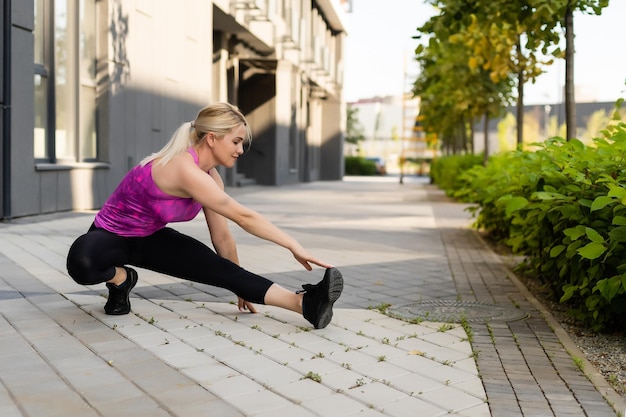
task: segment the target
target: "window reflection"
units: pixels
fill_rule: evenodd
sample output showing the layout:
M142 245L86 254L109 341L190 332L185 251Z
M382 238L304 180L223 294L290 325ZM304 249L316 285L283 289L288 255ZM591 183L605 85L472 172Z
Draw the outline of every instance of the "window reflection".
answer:
M96 8L93 0L81 0L79 12L79 31L80 81L81 85L79 93L80 97L80 111L79 126L80 148L80 160L95 160L97 156L96 131L96 113L95 109L96 97Z
M96 34L96 0L34 0L34 34L35 40L34 57L35 77L34 82L35 106L34 157L52 162L94 161L97 157L96 106Z
M71 75L71 70L69 58L70 48L71 44L69 35L68 20L68 8L67 0L56 0L54 4L55 9L54 12L55 21L54 26L54 38L55 60L54 70L55 76L55 149L56 159L66 159L70 160L74 159L75 151L73 140L73 132L71 127L72 108L69 107L71 103L71 88L68 83L68 79Z
M48 121L47 102L47 79L38 74L34 75L34 92L35 96L34 103L34 111L35 115L34 126L34 157L38 159L43 159L47 158L47 149L46 130Z

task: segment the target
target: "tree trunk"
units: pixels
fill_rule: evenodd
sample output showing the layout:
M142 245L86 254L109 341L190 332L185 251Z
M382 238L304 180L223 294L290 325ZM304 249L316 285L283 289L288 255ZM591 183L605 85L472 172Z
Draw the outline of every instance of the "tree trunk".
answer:
M467 153L467 122L465 121L465 117L462 117L462 123L460 124L459 141L459 147L460 153L465 154Z
M523 147L524 115L524 102L523 98L524 84L524 78L523 69L520 69L518 73L518 86L517 109L517 146L520 151Z
M484 152L483 165L486 166L488 161L489 153L490 152L489 145L488 129L489 119L488 112L484 112Z
M518 75L518 86L517 109L517 148L521 150L523 146L524 116L524 98L523 100L525 78L524 75L524 70L522 66L523 58L522 60L523 54L521 48L521 42L518 35L517 44L518 64L519 68Z
M573 6L566 7L565 22L566 53L565 84L565 102L566 124L566 140L570 140L576 137L576 104L575 97L574 74L574 53L575 55L574 45Z
M470 122L470 152L472 155L475 154L475 146L474 141L475 137L474 126L474 121L473 119L471 124Z

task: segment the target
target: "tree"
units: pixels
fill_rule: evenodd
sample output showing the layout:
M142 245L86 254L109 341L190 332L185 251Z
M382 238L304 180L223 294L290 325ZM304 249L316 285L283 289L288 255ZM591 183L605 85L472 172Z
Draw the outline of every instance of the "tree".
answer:
M358 119L358 113L359 109L349 104L347 106L347 111L346 132L345 141L349 143L356 144L364 139L363 128Z
M486 124L489 118L497 115L506 103L510 102L511 80L506 78L493 82L488 71L481 67L470 68L469 63L472 51L462 42L451 42L456 35L472 22L467 18L475 10L476 3L458 0L432 1L440 10L440 14L432 18L418 29L418 37L429 36L427 45L420 45L416 50L416 58L422 70L414 85L413 93L421 97L421 107L420 112L424 118L424 126L427 131L438 132L445 148L454 152L463 150L468 151L467 136L471 137L474 131L471 127L478 118L485 117ZM487 148L488 137L485 133L485 143Z
M475 6L474 11L468 18L472 21L451 38L451 42L463 43L471 52L468 56L468 66L473 70L488 70L492 82L497 83L508 78L515 77L517 86L517 138L518 148L523 142L523 114L524 86L526 82L535 80L542 72L542 66L551 64L553 60L542 57L562 54L557 46L560 39L558 27L559 22L551 7L555 0L479 0L472 2ZM454 3L462 0L446 0L445 3Z
M470 24L458 26L458 32L450 37L450 42L463 44L472 52L467 56L470 69L488 71L492 81L496 83L515 74L517 81L517 138L518 146L522 145L523 135L524 84L529 81L533 82L543 71L543 67L552 64L554 58L563 58L564 54L559 46L562 28L565 27L566 39L565 57L566 61L566 120L568 128L567 139L574 137L576 125L574 89L574 48L573 11L578 10L587 13L601 14L601 10L608 5L608 0L432 0L442 9L457 10L461 4L469 14Z
M573 12L577 10L586 13L601 14L601 10L608 5L608 0L428 0L441 11L418 29L419 37L426 34L431 36L426 46L420 45L416 51L416 60L421 64L422 72L414 84L414 93L422 98L421 112L425 117L425 126L440 134L445 147L454 148L451 142L469 130L464 125L482 115L485 120L485 150L489 149L486 136L488 117L495 114L506 105L512 96L512 82L517 88L517 142L519 148L523 143L523 131L524 85L529 81L533 82L555 58L566 58L566 110L567 138L571 139L576 133L573 63L574 49ZM562 51L560 45L563 26L566 34L566 50Z

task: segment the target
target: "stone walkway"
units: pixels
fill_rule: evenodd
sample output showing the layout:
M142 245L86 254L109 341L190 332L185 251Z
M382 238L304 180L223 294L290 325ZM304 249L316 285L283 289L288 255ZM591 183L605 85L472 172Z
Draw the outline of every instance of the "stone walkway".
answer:
M625 409L620 398L587 366L584 374L572 359L576 349L561 329L468 226L471 220L463 205L451 202L423 179L408 178L402 186L393 178L348 178L341 182L320 182L280 187L248 187L229 190L238 201L260 212L299 240L311 253L341 269L346 283L330 326L314 331L300 315L267 306L259 306L259 315L239 312L233 302L237 299L225 290L187 282L139 269L140 280L131 297L132 313L124 317L104 315L105 286L85 287L76 284L67 276L64 259L73 240L88 228L94 213L75 213L14 220L0 228L0 416L134 416L459 416L472 417L483 416L614 416ZM308 282L317 282L324 271L306 272L286 250L247 234L233 225L242 265L294 290ZM520 310L529 318L512 321L470 322L404 321L385 313L402 306L435 301L481 302ZM204 221L199 219L172 227L210 244Z

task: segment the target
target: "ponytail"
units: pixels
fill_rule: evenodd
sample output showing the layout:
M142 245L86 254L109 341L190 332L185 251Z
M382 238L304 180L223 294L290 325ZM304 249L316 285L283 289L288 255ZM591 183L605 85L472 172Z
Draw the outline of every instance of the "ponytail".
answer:
M141 165L144 166L150 162L158 159L159 160L155 163L159 165L164 165L174 157L183 152L193 145L191 138L192 134L192 122L185 122L177 129L167 144L159 151L150 155L141 161Z

